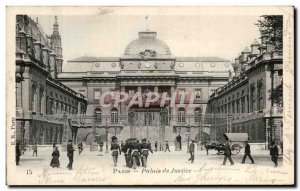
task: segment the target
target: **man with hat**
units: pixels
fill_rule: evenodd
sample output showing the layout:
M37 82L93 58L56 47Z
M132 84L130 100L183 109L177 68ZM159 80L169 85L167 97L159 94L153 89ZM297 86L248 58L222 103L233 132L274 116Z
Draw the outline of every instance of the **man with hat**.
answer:
M67 155L69 159L69 163L67 167L69 170L72 170L73 158L75 149L74 151L72 144L72 140L69 140L67 147Z
M118 144L116 139L114 139L111 145L111 149L110 147L112 153L114 166L116 167L117 165L117 163L119 152L121 156L121 150L119 144Z
M16 154L16 165L19 165L20 158L21 154L20 147L20 143L17 143L15 148Z
M142 142L140 146L140 149L142 157L142 166L146 168L147 166L147 159L149 154L149 150L153 155L152 147L151 149L151 144L147 143L145 138L141 140L143 141Z
M195 150L195 146L194 142L196 141L192 140L192 142L189 147L189 151L190 155L189 161L191 161L191 163L194 163L194 158Z
M279 156L277 144L276 146L275 141L272 141L271 144L270 151L271 159L274 163L275 167L279 166L278 165L278 156Z

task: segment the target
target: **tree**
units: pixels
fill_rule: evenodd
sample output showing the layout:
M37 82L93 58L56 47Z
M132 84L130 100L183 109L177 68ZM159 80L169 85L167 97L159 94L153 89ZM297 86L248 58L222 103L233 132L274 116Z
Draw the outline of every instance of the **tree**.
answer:
M279 107L282 107L283 105L283 84L281 81L281 85L280 83L276 88L274 88L272 93L270 89L271 95L270 93L269 100L271 100L272 98L273 102L274 103L278 104Z
M282 40L283 32L283 16L281 15L263 15L260 20L256 24L258 27L261 34L262 43L264 44L268 44L273 46L275 50L280 51L282 51L283 45L283 38Z

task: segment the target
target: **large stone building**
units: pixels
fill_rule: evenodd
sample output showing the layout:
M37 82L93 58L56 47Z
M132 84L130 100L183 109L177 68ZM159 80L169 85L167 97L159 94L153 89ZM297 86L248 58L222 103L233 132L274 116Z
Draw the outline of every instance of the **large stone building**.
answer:
M271 140L275 140L278 144L282 141L282 96L282 92L276 94L276 91L282 91L282 84L283 76L282 65L283 61L281 52L276 51L269 45L260 44L255 40L251 45L251 49L245 48L237 58L233 64L235 75L231 78L229 83L219 88L211 95L207 106L205 123L211 128L210 135L212 140L220 141L223 140L222 134L227 132L238 133L248 133L251 143L259 145L263 148L267 148Z
M143 138L147 138L151 141L157 140L161 142L168 141L173 142L176 136L181 133L183 141L190 139L198 139L197 135L203 134L204 137L209 134L209 128L205 128L201 115L205 113L210 95L218 88L228 83L229 75L229 71L233 72L233 68L230 61L217 57L175 57L171 54L171 50L167 44L157 38L157 32L148 31L138 32L138 38L129 43L121 57L93 57L83 56L68 61L67 66L63 72L57 75L59 81L73 90L87 96L88 103L84 122L78 131L78 139L82 140L86 140L89 134L110 136L117 135L119 139L124 140L130 137ZM128 107L130 100L135 93L139 92L143 95L149 91L159 93L161 101L164 92L171 96L172 92L176 92L180 94L176 99L174 107L168 102L162 105L154 103L148 107L135 105ZM98 102L102 94L110 91L113 92L125 92L129 94L129 101L108 107L104 107ZM106 102L111 103L116 99L113 95L106 97ZM180 105L179 98L184 93L188 94L184 99L184 103ZM193 104L189 105L189 101L193 91L195 94ZM69 67L76 68L76 72L67 71Z
M17 15L16 20L16 140L25 146L26 145L35 143L42 144L62 143L72 139L76 141L76 128L69 125L67 120L69 116L75 116L79 117L84 115L86 110L87 102L83 95L80 94L56 80L57 75L62 72L62 65L63 61L61 41L61 37L59 31L57 17L53 26L53 34L49 36L45 35L38 23L26 15Z

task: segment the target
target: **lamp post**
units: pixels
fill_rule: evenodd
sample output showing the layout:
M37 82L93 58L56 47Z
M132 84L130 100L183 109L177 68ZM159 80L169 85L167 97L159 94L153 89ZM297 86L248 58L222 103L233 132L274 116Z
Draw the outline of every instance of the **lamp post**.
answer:
M105 153L108 153L108 131L107 118L106 119L106 124L105 128L106 134L106 149Z

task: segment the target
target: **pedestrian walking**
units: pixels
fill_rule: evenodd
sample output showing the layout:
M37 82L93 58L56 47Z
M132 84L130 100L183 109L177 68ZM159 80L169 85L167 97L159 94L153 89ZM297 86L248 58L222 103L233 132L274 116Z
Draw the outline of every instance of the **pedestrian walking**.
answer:
M128 160L129 156L128 157L129 150L128 152L129 148L129 144L127 139L123 147L121 147L121 149L124 154L125 159L126 167L129 167L129 158Z
M69 142L67 146L67 155L69 159L69 163L67 167L69 170L72 170L73 164L73 158L75 149L74 151L72 144L72 140L69 140Z
M165 152L168 150L170 153L169 144L167 140L166 143L166 147Z
M205 147L207 155L209 155L209 145L206 141L205 143Z
M79 155L80 155L83 150L83 143L81 142L80 141L78 145Z
M189 147L189 151L190 155L189 161L191 161L191 163L194 163L194 158L195 150L195 146L194 142L196 141L192 140L192 142Z
M278 152L278 148L274 141L272 141L271 144L270 151L271 159L274 163L276 168L278 165L278 154L279 156Z
M115 167L117 166L118 154L120 153L121 156L121 149L119 145L116 140L114 140L111 145L110 151L111 149L112 153L113 161Z
M122 140L120 146L121 148L121 152L123 150L124 144Z
M251 150L250 146L248 142L246 142L245 150L243 159L242 160L242 164L244 164L247 156L248 156L252 163L253 165L255 163L251 155Z
M56 146L56 144L57 143L53 142L53 150L55 150Z
M20 144L18 143L17 143L15 148L16 154L16 165L19 165L20 157L21 156L21 152L19 146L20 148Z
M232 166L233 164L234 166L234 162L232 161L231 154L231 150L229 142L229 140L227 140L225 146L224 156L223 165L226 165L226 162L227 158L228 158Z
M157 153L158 142L156 140L155 145L155 150Z
M50 163L50 166L54 167L52 168L57 167L57 169L60 165L59 159L60 155L58 148L59 147L55 147L55 148L52 154L52 159Z
M140 166L139 158L140 156L140 146L138 140L133 140L133 141L130 145L130 153L133 165L133 169L136 169L137 166Z
M149 150L153 155L152 147L151 149L151 144L149 144L149 140L147 144L146 142L146 139L144 139L143 138L142 143L140 147L140 151L142 156L142 166L146 168L147 166L147 159L149 154Z
M35 153L36 157L37 157L37 149L38 151L37 144L35 142L33 146L32 145L33 155L32 155L33 157Z

